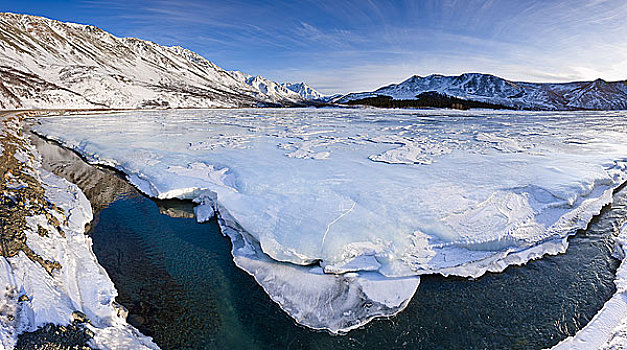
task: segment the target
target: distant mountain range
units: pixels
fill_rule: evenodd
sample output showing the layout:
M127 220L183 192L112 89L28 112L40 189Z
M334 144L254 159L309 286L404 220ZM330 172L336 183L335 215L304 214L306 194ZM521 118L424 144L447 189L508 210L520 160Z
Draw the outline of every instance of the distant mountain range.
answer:
M317 102L326 102L341 95L326 96L320 93L303 82L295 83L279 83L270 80L259 75L255 76L238 71L227 72L237 80L246 84L261 92L263 94L269 97L272 101L286 105L291 105L301 103L304 101Z
M550 110L600 109L605 110L627 109L627 85L626 81L608 82L601 80L566 83L534 83L510 81L490 74L470 73L457 76L431 75L424 77L415 75L398 84L389 85L370 92L325 96L304 83L280 83L238 71L226 71L196 53L181 47L168 47L134 38L118 38L101 29L93 26L61 22L41 17L0 12L0 109L87 108L219 108L316 105L329 103L346 104L367 104L383 106L455 106Z
M297 83L282 83L281 85L286 88L299 94L299 95L307 100L314 101L329 102L344 95L341 94L325 95L315 90L303 82Z
M316 100L322 95L301 82L305 89L295 91L259 76L252 77L243 73L226 71L199 55L182 47L168 47L133 38L118 38L94 26L66 23L35 16L7 13L0 13L0 109L59 108L174 108L298 106L311 104L309 96L316 96Z
M416 75L398 84L392 84L370 92L353 93L337 98L333 102L342 103L368 102L377 97L390 97L395 100L414 100L419 99L421 95L432 92L463 100L480 102L514 109L547 110L615 110L627 109L627 81L608 82L600 79L594 81L563 83L534 83L510 81L490 74L472 73L467 73L456 76L447 76L435 74L424 77Z

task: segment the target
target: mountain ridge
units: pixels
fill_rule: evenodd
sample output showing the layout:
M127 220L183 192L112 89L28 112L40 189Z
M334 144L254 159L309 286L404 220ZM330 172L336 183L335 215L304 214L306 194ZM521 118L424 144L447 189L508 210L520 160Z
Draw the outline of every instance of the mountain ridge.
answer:
M225 108L305 105L310 102L294 93L287 96L270 95L235 78L229 73L201 55L180 46L163 46L153 42L130 37L118 37L96 26L59 21L43 17L10 13L0 13L0 109L78 108L83 109L119 108L123 109L146 108Z
M313 101L328 102L334 98L342 96L341 94L328 95L320 93L320 92L314 89L306 83L302 81L298 82L287 82L280 84L288 89L297 93L305 99Z
M449 75L433 74L426 76L414 75L399 83L387 85L370 92L349 93L333 101L339 103L347 103L363 99L388 96L398 100L415 100L421 93L436 92L448 96L465 100L505 106L509 108L533 110L620 110L627 109L627 81L618 81L610 82L600 79L589 81L584 81L560 83L536 83L508 80L491 74L481 73L465 73L458 75Z
M294 104L303 103L308 100L299 94L285 87L281 84L266 78L260 75L252 75L239 71L235 70L233 71L227 71L231 76L237 80L246 84L260 91L275 100L276 102L284 104Z
M357 103L361 100L387 96L397 100L416 100L421 94L435 92L451 101L464 100L522 110L627 110L627 81L608 82L601 79L562 83L538 83L509 80L487 73L465 73L458 75L433 74L426 76L414 75L399 83L390 84L369 92L351 93L344 95L324 95L304 83L279 83L261 76L225 70L199 54L180 46L163 46L153 42L130 37L118 37L96 26L59 21L43 17L5 12L0 12L0 109L102 109L279 107Z

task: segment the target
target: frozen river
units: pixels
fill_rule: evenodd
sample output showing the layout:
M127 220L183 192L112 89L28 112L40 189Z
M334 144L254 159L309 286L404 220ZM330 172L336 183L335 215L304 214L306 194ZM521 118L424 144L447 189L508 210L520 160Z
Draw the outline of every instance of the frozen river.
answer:
M627 178L627 119L624 112L551 113L425 110L421 111L321 109L250 110L219 110L131 112L42 118L35 131L78 151L91 161L116 167L147 195L160 199L175 198L194 200L197 220L206 220L216 211L222 232L231 238L235 265L250 273L276 303L298 322L311 328L343 332L364 324L375 317L393 315L406 307L419 285L421 275L437 274L476 277L549 254L563 253L568 246L567 237L586 226L612 198L612 191Z

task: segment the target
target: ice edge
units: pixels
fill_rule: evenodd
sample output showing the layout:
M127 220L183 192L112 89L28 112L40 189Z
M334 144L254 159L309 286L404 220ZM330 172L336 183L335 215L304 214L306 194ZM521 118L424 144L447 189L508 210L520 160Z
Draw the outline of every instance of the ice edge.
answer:
M405 287L405 291L400 293L408 297L392 311L382 314L367 315L367 317L351 321L342 326L328 325L334 321L327 316L326 324L316 323L300 316L302 310L296 310L286 302L284 296L278 295L269 287L268 280L260 277L258 268L253 267L248 259L256 260L292 268L302 273L335 277L347 276L351 278L365 276L367 281L369 273L364 272L339 275L325 274L316 270L315 266L302 266L287 262L281 262L273 259L263 252L255 239L245 232L230 216L227 210L217 203L214 210L223 233L231 239L233 245L232 254L236 265L254 277L274 302L299 324L318 330L325 330L333 334L343 334L367 324L374 319L394 316L405 309L418 288L420 277L415 276L396 278L385 278L391 280L406 280L410 285ZM469 263L468 265L446 268L439 271L430 271L422 274L440 274L444 276L457 275L455 276L477 278L488 272L496 273L504 271L508 266L523 265L532 260L538 259L546 255L554 255L565 253L569 245L568 239L580 229L585 229L594 216L599 214L604 205L612 203L612 193L626 181L624 172L619 180L607 187L601 196L592 199L588 204L588 209L571 217L576 224L562 236L552 236L537 244L517 251L508 250L499 255ZM112 159L100 159L97 154L92 155L71 142L33 130L37 134L46 139L54 141L77 152L90 163L111 167L125 174L128 181L149 197L161 199L173 198L188 199L191 193L210 192L205 189L192 188L160 193L151 182L139 173L133 173ZM245 242L244 247L250 250L249 244L257 244L257 252L239 255L235 245L238 240ZM307 284L308 288L316 287L316 284ZM616 159L615 165L625 161ZM487 262L487 264L476 266L480 262ZM576 214L574 209L570 214ZM382 277L379 273L373 273ZM627 305L625 313L627 316Z
M588 324L574 335L562 341L552 348L552 350L563 350L570 349L574 350L595 349L622 349L627 339L627 229L627 223L624 223L614 243L614 253L617 258L621 259L621 263L616 273L615 282L617 290L615 294L610 298Z
M391 317L404 310L417 290L420 280L419 276L388 278L376 272L353 272L340 275L323 273L322 269L316 265L305 266L274 260L262 251L258 241L248 234L232 218L225 208L214 202L214 212L224 235L230 238L233 247L231 252L236 265L254 278L275 303L299 324L315 330L327 331L332 334L343 334L367 324L374 319ZM142 174L130 171L114 160L104 159L88 153L77 145L64 139L45 134L33 128L31 131L44 139L55 142L74 151L90 164L108 167L121 172L132 185L149 197L159 199L170 199L174 198L190 200L192 194L202 197L215 198L215 194L206 189L190 188L162 193ZM384 288L393 291L391 296L382 296L378 291L384 283ZM277 293L272 282L279 280L283 283L281 293ZM310 305L305 311L301 302L304 294ZM296 288L294 281L297 281L308 288ZM362 308L361 312L354 311Z

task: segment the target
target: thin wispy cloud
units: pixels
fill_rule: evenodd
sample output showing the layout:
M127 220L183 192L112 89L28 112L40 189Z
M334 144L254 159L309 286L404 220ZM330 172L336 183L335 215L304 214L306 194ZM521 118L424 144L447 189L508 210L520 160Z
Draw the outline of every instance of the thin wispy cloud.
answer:
M227 69L237 69L282 81L305 81L327 93L370 89L401 80L413 74L427 75L431 73L458 74L469 71L490 73L517 80L536 81L563 81L596 79L619 80L627 78L627 27L623 24L627 15L627 3L621 0L575 0L567 1L545 0L512 1L506 0L366 0L243 1L92 0L78 0L59 2L41 0L25 2L0 0L3 10L37 14L63 20L94 24L119 36L133 36L167 45L181 45L197 52Z

